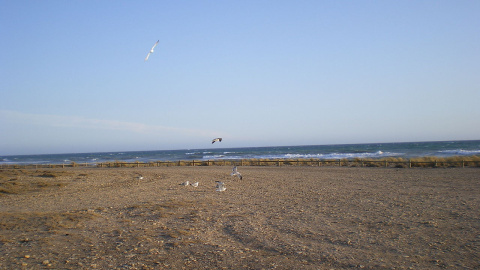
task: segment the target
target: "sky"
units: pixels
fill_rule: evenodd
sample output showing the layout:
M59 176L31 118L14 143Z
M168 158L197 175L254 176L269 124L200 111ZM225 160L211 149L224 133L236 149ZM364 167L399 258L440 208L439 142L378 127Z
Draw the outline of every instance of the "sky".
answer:
M0 155L9 155L186 149L194 148L337 144L480 139L480 0L444 1L440 0L410 1L267 1L263 0L219 1L126 1L0 0ZM143 60L157 39L159 43L148 61ZM211 145L211 139L222 136L222 143Z

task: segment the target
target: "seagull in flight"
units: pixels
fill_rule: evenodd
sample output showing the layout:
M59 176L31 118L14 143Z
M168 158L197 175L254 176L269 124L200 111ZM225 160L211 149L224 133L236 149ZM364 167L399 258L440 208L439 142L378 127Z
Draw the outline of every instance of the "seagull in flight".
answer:
M241 181L243 177L242 176L238 171L236 166L234 166L232 170L231 176L237 176Z
M216 138L212 140L212 144L218 141L219 142L223 141L222 140L222 138Z
M216 183L216 191L217 191L221 192L226 190L226 188L224 183L219 181L215 181Z
M154 48L158 45L159 41L158 39L157 41L153 46L147 55L144 61L147 61L151 53L152 54L154 52Z

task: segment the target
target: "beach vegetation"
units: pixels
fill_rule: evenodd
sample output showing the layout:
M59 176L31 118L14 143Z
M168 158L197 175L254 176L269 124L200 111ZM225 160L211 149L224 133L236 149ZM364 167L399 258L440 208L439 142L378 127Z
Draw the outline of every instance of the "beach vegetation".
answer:
M414 158L390 157L373 159L369 158L339 159L316 159L312 158L298 159L242 159L198 160L162 161L139 162L141 161L130 162L122 161L115 161L90 164L82 164L82 166L102 167L111 168L119 168L177 166L330 166L353 167L375 167L408 168L414 167L427 168L467 167L480 167L480 155L472 156L434 157L420 157ZM43 168L64 168L69 166L61 164L27 165L22 166L13 164L14 165L2 165L2 168L14 169ZM49 177L54 178L60 176L50 172L46 172L40 177ZM78 166L72 164L71 167Z
M40 189L50 188L57 187L62 187L65 185L63 182L55 181L24 181L14 179L16 180L2 181L0 183L0 194L20 194L39 190Z
M1 183L0 184L0 194L17 194L21 192L24 188L23 185L20 185L16 182L3 182Z
M61 229L68 229L81 227L85 221L90 220L97 216L94 212L81 211L74 211L55 213L57 212L37 212L15 213L3 213L0 217L0 227L4 230L9 230L25 232L32 231L55 231Z
M55 179L56 178L63 175L70 175L69 173L62 171L55 172L45 171L33 171L11 170L0 170L0 195L13 194L22 194L37 191L41 189L50 188L61 187L65 185L65 182Z
M445 168L450 167L480 167L480 156L471 156L467 158L462 156L454 156L452 157L441 158L437 157L426 157L414 158L410 159L412 166L419 167Z
M58 175L52 172L43 172L43 173L39 175L39 177L50 178L54 178L58 177Z

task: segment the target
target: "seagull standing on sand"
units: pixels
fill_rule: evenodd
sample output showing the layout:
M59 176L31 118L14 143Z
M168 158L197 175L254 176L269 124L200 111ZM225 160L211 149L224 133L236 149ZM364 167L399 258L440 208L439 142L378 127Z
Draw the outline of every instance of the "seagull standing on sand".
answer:
M242 176L238 171L236 166L234 166L232 171L231 176L237 176L241 181L243 177Z
M157 41L153 46L147 55L144 61L147 61L151 53L152 54L154 52L154 48L158 45L159 41L158 39Z
M215 181L216 183L216 191L217 191L221 192L226 190L226 188L224 183L219 181Z
M196 183L191 183L191 186L196 187L198 187L199 183L200 182L194 182Z
M218 141L219 142L223 141L222 140L222 138L216 138L212 140L212 144Z
M180 185L187 186L190 184L189 181L187 181L185 182L180 184Z

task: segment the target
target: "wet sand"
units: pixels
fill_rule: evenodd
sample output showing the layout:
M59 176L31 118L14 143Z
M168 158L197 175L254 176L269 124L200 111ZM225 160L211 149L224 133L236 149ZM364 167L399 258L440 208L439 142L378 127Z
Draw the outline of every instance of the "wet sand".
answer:
M0 269L446 269L479 269L480 262L480 168L419 169L312 167L239 167L243 180L230 176L231 167L213 166L209 167L175 167L106 169L96 168L80 168L29 170L1 170L0 178ZM215 181L224 181L227 188L225 192L215 192ZM186 180L199 183L198 187L178 185Z

